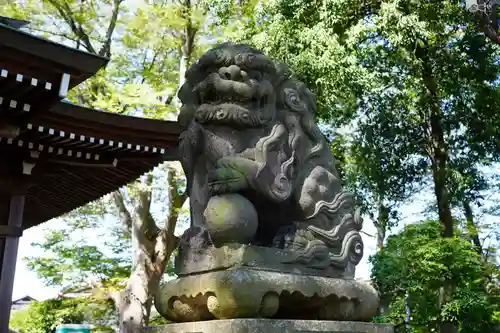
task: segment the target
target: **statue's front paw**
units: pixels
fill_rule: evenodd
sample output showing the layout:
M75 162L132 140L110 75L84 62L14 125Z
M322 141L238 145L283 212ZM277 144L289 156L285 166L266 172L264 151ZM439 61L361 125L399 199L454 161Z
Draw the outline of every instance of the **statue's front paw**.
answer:
M305 249L312 240L314 240L314 236L309 230L305 229L297 229L293 234L289 234L285 236L285 241L284 248L287 249L298 251Z
M250 148L246 149L237 155L240 157L250 160L254 161L255 159L255 148Z
M310 241L314 240L314 236L309 230L300 227L299 223L293 223L293 224L280 228L277 234L273 240L273 246L277 248L281 248L293 250L299 250L304 249L308 245Z
M228 168L218 168L208 173L208 184L210 192L213 195L231 192L237 192L244 189L248 187L247 181L244 175L236 170Z

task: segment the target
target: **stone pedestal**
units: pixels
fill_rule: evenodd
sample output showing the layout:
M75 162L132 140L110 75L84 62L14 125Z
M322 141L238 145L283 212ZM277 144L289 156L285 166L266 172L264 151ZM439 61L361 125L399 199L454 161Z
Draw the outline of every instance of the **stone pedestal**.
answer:
M173 324L162 326L146 328L143 333L297 333L314 333L312 332L325 333L394 333L394 329L392 325L357 322L337 321L296 320L251 319L232 319L230 320L218 320Z
M308 319L359 321L367 321L376 314L379 299L376 291L370 285L351 279L343 279L258 270L248 267L242 267L177 278L161 286L155 301L157 311L166 318L178 322L202 321L216 319L253 318L267 318Z
M155 306L159 313L167 319L177 322L193 322L216 319L253 318L334 320L357 321L368 321L376 314L379 301L378 292L370 285L341 275L341 273L332 269L315 269L288 263L294 255L293 251L242 245L233 245L219 248L209 247L200 252L180 253L175 267L179 278L169 281L161 286L155 298Z

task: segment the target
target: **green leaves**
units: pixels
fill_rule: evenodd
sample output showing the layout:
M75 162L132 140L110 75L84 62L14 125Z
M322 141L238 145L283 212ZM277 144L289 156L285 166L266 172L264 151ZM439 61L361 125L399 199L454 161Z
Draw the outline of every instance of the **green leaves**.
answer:
M112 332L112 330L104 328L103 324L109 322L113 309L108 303L97 300L91 297L78 297L74 298L67 298L53 299L40 302L32 302L28 309L13 314L9 325L20 333L41 333L54 332L58 325L65 324L80 324L87 322L96 326L93 332Z
M126 257L127 252L128 242L119 242L123 235L119 235L115 240L112 245L107 248L105 244L100 244L100 246L89 244L88 240L76 240L75 235L79 233L77 228L67 228L69 229L52 230L46 233L44 242L31 244L32 246L40 248L46 255L39 257L29 257L24 259L27 263L28 268L36 272L39 278L43 279L46 285L66 287L70 286L71 288L88 286L93 282L99 282L108 280L112 278L118 278L125 279L130 273L131 259ZM121 250L114 249L118 244L121 244ZM111 236L107 236L110 241Z
M391 312L385 319L396 323L401 322L405 315L404 299L407 293L412 316L411 325L433 327L438 320L457 322L461 323L461 332L482 332L489 331L494 322L493 316L494 304L493 298L487 293L484 273L487 266L468 241L460 238L440 238L439 222L433 221L425 221L418 224L406 226L402 232L389 237L385 248L369 259L373 266L372 273L372 278L382 294L391 298ZM452 281L456 287L452 301L445 303L444 307L439 307L439 295L442 284L445 280ZM452 263L446 266L442 263Z
M335 28L319 18L324 17L330 17L331 12L327 12L327 8L310 1L264 1L254 12L254 19L242 29L235 39L250 43L261 49L268 55L290 65L295 75L306 83L318 96L318 114L325 119L339 121L352 112L355 105L355 98L353 91L360 89L365 78L369 77L369 73L364 73L357 65L355 59L343 45L341 37L335 32Z

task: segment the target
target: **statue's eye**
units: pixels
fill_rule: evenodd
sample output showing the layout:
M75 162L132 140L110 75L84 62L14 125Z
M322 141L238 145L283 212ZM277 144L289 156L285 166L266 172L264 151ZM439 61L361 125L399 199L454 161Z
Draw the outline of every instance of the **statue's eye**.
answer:
M283 91L285 92L285 96L289 103L296 105L300 103L300 98L298 94L294 89L287 88Z
M243 114L242 117L243 119L247 120L249 117L249 115L247 114Z

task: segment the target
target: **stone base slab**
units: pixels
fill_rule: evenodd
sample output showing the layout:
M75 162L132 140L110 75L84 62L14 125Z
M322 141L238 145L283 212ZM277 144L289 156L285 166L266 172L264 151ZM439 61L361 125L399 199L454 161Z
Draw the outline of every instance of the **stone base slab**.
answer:
M218 248L212 246L202 251L192 250L176 258L175 273L179 276L185 276L193 274L197 274L237 267L248 267L254 269L316 276L320 276L338 278L354 278L354 268L350 266L346 269L333 268L333 266L316 268L294 263L294 259L299 255L293 250L236 244L228 244Z
M254 318L335 320L356 321L368 321L376 314L379 300L377 291L369 284L353 280L254 270L244 267L227 270L218 271L184 277L169 281L161 286L155 298L155 306L159 313L166 318L175 322L190 322L217 319Z
M311 333L315 332L322 333L394 333L393 325L356 322L326 321L304 320L283 320L261 319L233 319L231 320L218 320L197 322L173 324L162 326L146 328L143 333Z

